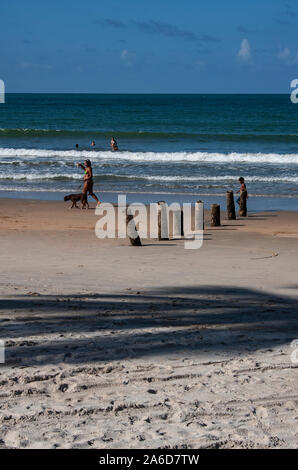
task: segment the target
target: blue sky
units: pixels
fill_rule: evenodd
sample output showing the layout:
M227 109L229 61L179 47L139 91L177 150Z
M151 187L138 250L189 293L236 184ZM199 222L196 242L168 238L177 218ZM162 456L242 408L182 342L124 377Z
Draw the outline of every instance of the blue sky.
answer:
M291 80L298 77L298 5L296 1L268 0L208 0L92 0L78 1L63 0L57 1L16 0L2 3L0 19L0 78L5 81L7 92L167 93L288 93Z

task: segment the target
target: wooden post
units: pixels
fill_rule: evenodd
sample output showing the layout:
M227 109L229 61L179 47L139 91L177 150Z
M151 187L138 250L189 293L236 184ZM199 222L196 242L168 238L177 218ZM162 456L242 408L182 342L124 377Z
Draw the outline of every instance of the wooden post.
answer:
M211 226L214 227L219 226L221 225L220 220L220 205L216 204L212 204L211 207Z
M166 201L159 201L158 204L158 239L161 240L169 240L168 220L167 211L167 206L165 202Z
M126 215L126 221L127 235L129 239L132 246L142 246L142 244L139 236L133 219L134 219L133 215L129 212L127 208Z
M239 213L240 217L246 217L247 215L247 191L245 190L240 192L240 208Z
M173 217L173 235L172 233L173 238L178 237L180 237L184 235L183 218L183 210L178 208L177 209L172 211Z
M200 200L198 200L195 205L195 231L205 230L204 229L204 202Z
M227 219L230 220L236 220L236 214L235 209L234 196L233 191L227 191L226 195L227 209Z
M181 209L181 236L184 237L184 218L183 209Z

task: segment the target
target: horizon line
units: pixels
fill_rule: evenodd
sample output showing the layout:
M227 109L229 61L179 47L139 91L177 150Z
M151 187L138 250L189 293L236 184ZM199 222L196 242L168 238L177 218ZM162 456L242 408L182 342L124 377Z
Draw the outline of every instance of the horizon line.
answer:
M272 93L264 92L224 92L220 93L206 92L6 92L5 95L22 94L74 94L72 95L79 94L92 95L96 94L101 95L286 95L290 94L290 90L289 92L270 92Z

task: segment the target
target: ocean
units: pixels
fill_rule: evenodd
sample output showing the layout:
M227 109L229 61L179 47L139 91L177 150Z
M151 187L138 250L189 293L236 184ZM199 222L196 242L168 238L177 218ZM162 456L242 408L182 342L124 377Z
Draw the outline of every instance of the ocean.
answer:
M158 195L183 196L188 200L201 198L216 201L224 197L227 189L237 190L239 175L245 178L250 196L258 208L268 208L268 201L278 200L283 208L295 208L298 204L298 106L291 103L289 95L167 95L45 94L6 94L6 104L0 104L0 196L39 197L51 199L62 199L64 194L81 191L83 172L75 165L88 157L92 162L94 174L94 190L102 200L108 199L107 194L147 194L156 195L156 201L162 198ZM110 140L113 135L117 139L119 152L110 152ZM96 145L93 149L90 144L94 140Z

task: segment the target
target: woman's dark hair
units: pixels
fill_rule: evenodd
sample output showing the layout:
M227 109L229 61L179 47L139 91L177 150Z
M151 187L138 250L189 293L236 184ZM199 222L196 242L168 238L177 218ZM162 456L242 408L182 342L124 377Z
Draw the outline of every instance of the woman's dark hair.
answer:
M91 161L88 159L86 160L85 161L87 167L91 166Z
M244 178L242 177L240 177L238 181L240 182L244 182Z

